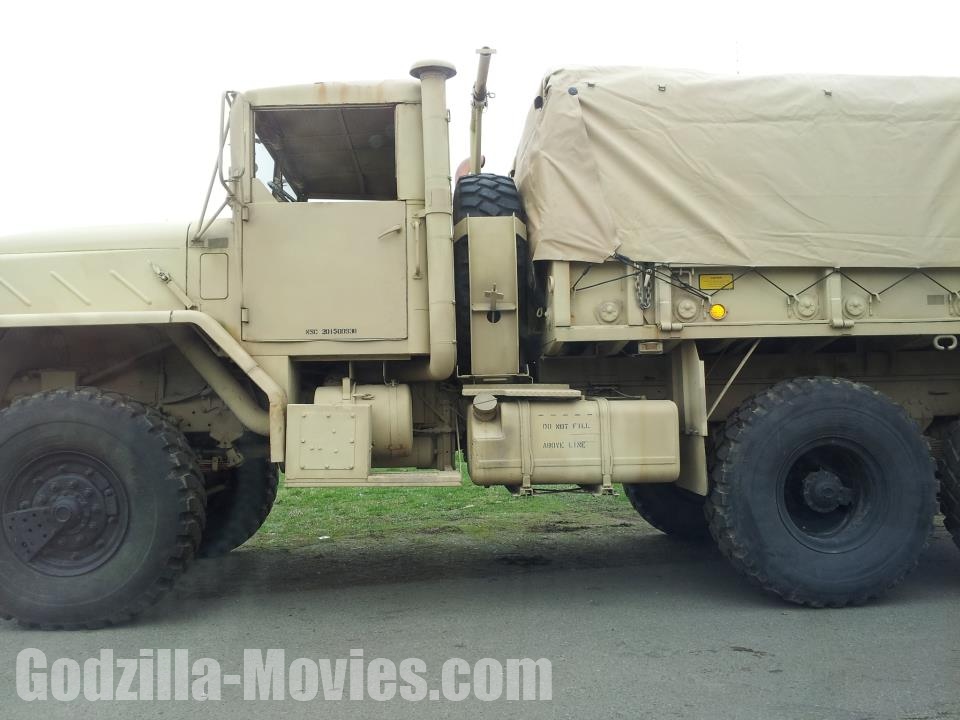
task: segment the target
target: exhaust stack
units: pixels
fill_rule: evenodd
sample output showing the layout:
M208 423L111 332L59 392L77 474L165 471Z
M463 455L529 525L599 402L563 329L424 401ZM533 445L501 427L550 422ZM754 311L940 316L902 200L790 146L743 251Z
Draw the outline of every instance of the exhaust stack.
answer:
M452 233L452 201L450 183L449 140L448 117L446 103L445 82L456 74L455 66L442 61L431 60L418 63L411 68L410 74L421 81L422 122L425 194L425 225L428 274L428 288L430 355L425 364L420 363L397 367L394 375L401 380L437 381L446 379L454 372L456 365L456 327L454 297L454 267Z

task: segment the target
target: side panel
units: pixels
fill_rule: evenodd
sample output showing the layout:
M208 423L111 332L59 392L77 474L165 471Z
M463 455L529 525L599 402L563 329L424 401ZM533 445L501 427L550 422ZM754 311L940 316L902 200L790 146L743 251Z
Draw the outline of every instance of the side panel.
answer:
M422 113L420 104L399 104L396 109L397 186L399 199L424 201L423 145L422 128Z
M466 218L466 232L469 236L469 261L470 283L469 291L471 351L470 366L472 375L483 376L511 375L518 373L520 363L518 342L519 306L516 248L516 236L524 230L515 217L490 218Z
M660 342L684 339L870 336L960 334L960 268L858 268L676 267L645 265L641 270L616 261L596 264L554 261L540 265L547 276L548 299L545 355L578 354L576 343L610 343L611 355L621 351L623 341ZM708 312L713 304L723 305L723 311L715 318Z
M287 460L285 470L289 480L315 479L347 479L364 480L370 471L371 445L371 407L366 405L288 405Z
M169 273L175 284L184 284L184 251L180 249L137 249L105 252L90 251L8 254L0 256L0 313L14 315L21 314L123 311L129 312L183 309L183 305L157 277L152 267L156 266Z
M305 341L321 339L352 340L402 339L407 336L406 239L405 203L401 202L314 202L306 203L257 203L250 206L250 219L243 227L243 304L250 320L242 326L244 341Z

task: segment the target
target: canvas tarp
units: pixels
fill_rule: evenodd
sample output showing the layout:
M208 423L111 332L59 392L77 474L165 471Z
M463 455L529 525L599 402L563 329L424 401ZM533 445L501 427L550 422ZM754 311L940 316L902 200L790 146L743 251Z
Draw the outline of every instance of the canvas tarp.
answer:
M600 262L618 252L636 261L744 266L917 267L960 266L960 79L930 78L825 76L744 77L630 68L582 68L556 71L545 78L538 101L530 112L515 162L515 177L526 206L535 258Z

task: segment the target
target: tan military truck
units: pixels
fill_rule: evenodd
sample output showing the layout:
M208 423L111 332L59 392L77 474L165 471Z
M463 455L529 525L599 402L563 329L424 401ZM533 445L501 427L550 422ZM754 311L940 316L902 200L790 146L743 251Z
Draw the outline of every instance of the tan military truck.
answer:
M473 99L471 172L451 187L445 83L455 70L443 61L416 64L412 80L346 84L333 82L225 94L221 146L211 186L222 183L227 200L188 226L127 227L4 238L0 247L0 614L43 627L90 627L127 620L167 591L196 555L222 555L251 537L271 509L281 469L287 485L303 487L458 486L457 449L463 448L472 482L532 495L538 486L564 484L600 494L624 490L639 513L668 535L714 539L740 573L789 601L820 607L864 602L899 582L916 563L932 529L938 493L935 458L942 459L943 509L955 534L960 523L960 368L955 354L960 318L960 81L917 78L788 77L732 78L629 68L562 70L547 75L533 101L513 171L507 176L480 173L480 128L490 51L484 49Z

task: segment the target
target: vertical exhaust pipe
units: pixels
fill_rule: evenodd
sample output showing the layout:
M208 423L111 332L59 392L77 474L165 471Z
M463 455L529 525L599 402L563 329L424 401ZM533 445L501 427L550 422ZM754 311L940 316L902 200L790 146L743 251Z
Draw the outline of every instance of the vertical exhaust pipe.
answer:
M456 365L456 326L454 299L454 271L452 225L452 201L450 183L449 136L445 82L456 74L454 66L446 62L430 60L417 63L409 72L421 82L422 121L425 192L425 223L428 276L428 290L430 354L427 363L412 363L395 367L396 379L414 381L435 381L444 380L454 373Z

